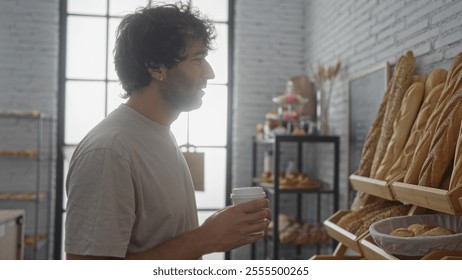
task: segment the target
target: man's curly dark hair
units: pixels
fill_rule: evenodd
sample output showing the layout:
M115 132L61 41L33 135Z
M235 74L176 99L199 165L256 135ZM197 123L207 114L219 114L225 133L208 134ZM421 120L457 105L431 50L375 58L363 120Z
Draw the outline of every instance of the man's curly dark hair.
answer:
M189 42L196 40L201 40L208 50L212 49L211 45L216 36L216 30L211 21L203 16L189 5L179 2L175 4L161 5L155 6L151 4L146 7L141 8L123 18L117 30L116 41L114 51L115 68L123 88L126 92L125 97L129 97L134 90L147 86L152 79L147 68L158 68L161 64L170 69L186 58L181 55L186 49Z

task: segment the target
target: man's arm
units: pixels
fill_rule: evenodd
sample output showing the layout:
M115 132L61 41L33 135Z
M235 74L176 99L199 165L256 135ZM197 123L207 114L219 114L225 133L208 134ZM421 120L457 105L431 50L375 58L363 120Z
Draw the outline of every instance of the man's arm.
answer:
M263 233L269 223L270 212L269 212L267 199L259 199L227 207L215 213L210 217L199 227L160 244L149 250L144 252L127 255L125 259L199 259L204 255L209 253L227 251L243 245L255 242L263 237ZM67 259L112 259L108 257L86 256L67 254Z

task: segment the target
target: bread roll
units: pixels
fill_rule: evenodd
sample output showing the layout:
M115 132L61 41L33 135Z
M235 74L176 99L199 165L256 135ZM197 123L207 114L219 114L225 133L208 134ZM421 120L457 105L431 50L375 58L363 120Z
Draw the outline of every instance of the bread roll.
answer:
M389 171L387 177L385 178L388 182L406 173L405 172L412 160L414 154L416 150L416 147L421 136L422 136L429 117L434 110L444 87L443 82L434 88L429 94L425 96L425 100L421 106L420 110L414 123L408 139L405 146L402 151L400 156L397 161L393 163L393 165ZM431 79L431 74L427 82Z
M451 230L447 228L438 226L427 231L420 236L434 236L451 235L455 233Z
M413 231L410 230L406 228L398 228L394 230L389 234L389 235L401 237L413 237L414 235Z
M421 171L424 163L430 150L433 139L438 127L444 117L443 116L443 111L445 110L446 106L456 90L461 88L462 84L461 77L457 78L459 76L462 65L462 52L454 60L448 72L446 82L437 104L430 116L425 127L423 135L420 137L415 150L418 151L414 155L404 177L404 182L411 184L418 184Z
M391 84L390 96L387 102L387 106L382 125L379 139L372 163L370 177L375 178L375 175L387 148L389 142L393 134L393 125L400 109L403 98L406 91L412 83L413 75L415 64L413 53L410 50L406 55L401 57L398 61L396 68L393 74L394 80Z
M413 224L409 226L408 225L407 229L413 232L414 236L422 235L424 233L429 230L433 228L433 226L425 224Z
M381 163L376 172L375 177L376 179L385 180L393 164L397 161L401 154L408 138L417 115L420 109L425 92L425 88L424 84L420 82L416 82L409 87L405 94L399 111L393 126L393 134L389 142L384 156Z

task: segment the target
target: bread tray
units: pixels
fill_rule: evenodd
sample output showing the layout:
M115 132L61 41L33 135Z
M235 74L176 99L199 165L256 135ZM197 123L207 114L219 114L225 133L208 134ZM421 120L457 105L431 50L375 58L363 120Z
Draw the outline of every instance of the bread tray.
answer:
M462 215L462 188L458 188L451 191L415 185L399 182L393 182L391 187L395 196L395 199L426 208L454 215Z
M378 197L390 200L394 200L395 198L391 189L390 185L385 181L370 178L356 175L352 174L349 178L352 185L353 189Z
M346 210L340 210L334 214L326 220L323 223L330 237L340 242L357 253L362 255L359 245L359 240L361 236L357 236L343 228L337 225L337 223L342 217L351 212L352 211Z

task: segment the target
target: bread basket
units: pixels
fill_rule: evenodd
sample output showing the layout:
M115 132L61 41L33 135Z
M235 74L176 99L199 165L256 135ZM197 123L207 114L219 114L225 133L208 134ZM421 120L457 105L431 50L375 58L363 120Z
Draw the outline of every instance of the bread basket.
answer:
M442 214L435 214L431 215L402 216L385 219L372 224L369 229L372 237L377 245L389 254L407 256L423 256L433 250L462 250L462 217ZM448 228L456 233L451 235L424 237L401 237L388 235L390 232L398 228L405 228L412 224L427 224L433 226L439 226Z

